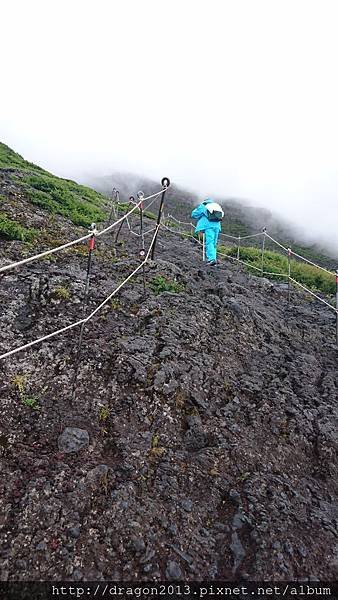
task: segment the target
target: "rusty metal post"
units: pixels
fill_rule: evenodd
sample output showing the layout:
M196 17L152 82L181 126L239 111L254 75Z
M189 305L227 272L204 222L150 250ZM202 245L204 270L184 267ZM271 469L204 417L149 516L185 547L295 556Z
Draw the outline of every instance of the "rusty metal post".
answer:
M91 272L92 264L92 260L93 252L95 248L96 236L97 231L96 228L96 224L92 223L90 230L91 234L92 234L88 241L88 249L87 270L86 277L85 290L83 299L82 312L83 319L86 315L87 311ZM72 385L72 403L75 399L76 393L76 386L79 367L81 356L83 337L84 333L85 323L82 323L81 326L79 337L77 353L75 361L75 366Z
M161 197L161 199L157 220L157 227L160 225L161 221L162 213L163 211L165 194L170 185L170 181L168 178L164 177L161 182L161 183L163 190ZM154 260L155 248L158 234L158 230L157 228L153 242L153 244L151 252L151 260Z
M145 245L144 234L143 219L144 203L143 205L144 194L141 190L137 194L138 199L139 203L141 201L139 208L140 216L140 234L141 238L140 259L143 261L145 257ZM145 263L142 268L143 280L143 293L145 294L146 290L145 275Z
M110 214L108 220L108 225L110 225L112 221L112 218L116 219L116 213L115 206L117 194L117 191L115 187L114 187L112 191L112 198L111 209Z
M261 268L262 276L264 273L264 258L265 250L266 232L266 227L264 227L263 230L262 248L261 261Z
M291 248L288 248L288 305L290 304L291 298L291 257L292 252Z

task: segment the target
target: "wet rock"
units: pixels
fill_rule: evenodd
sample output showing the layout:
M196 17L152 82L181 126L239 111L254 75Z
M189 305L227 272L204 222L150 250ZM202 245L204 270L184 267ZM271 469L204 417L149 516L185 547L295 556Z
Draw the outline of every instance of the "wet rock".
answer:
M231 489L229 493L229 497L231 501L235 506L239 506L241 503L241 499L240 495L236 490L232 489Z
M80 527L71 527L68 531L68 532L71 537L76 539L80 537L81 533Z
M108 466L104 464L101 464L90 470L87 474L86 478L86 482L91 489L95 489L101 486L106 486L107 482L107 478L109 470Z
M36 550L41 551L45 551L47 549L47 545L46 542L42 541L43 542L38 543L36 547Z
M82 449L88 447L89 443L89 435L87 431L79 428L67 427L59 437L58 440L58 447L60 452L68 454L78 452Z
M167 564L165 575L167 580L178 580L183 579L183 573L178 563L172 560L169 560Z
M146 546L146 545L143 539L139 537L134 537L131 539L131 543L133 548L136 553L140 553L144 551Z
M233 532L231 539L231 543L230 546L233 556L234 560L232 574L235 575L246 555L244 548L238 535L237 532Z
M183 499L181 502L181 507L187 512L191 512L192 510L193 504L191 500L189 499Z

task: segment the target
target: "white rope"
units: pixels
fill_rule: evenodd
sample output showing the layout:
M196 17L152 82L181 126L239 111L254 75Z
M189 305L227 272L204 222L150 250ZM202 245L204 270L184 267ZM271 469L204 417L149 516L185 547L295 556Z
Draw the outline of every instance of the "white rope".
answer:
M58 247L49 250L20 261L14 262L16 263L11 263L7 265L0 268L0 273L4 272L8 270L28 263L59 251L72 246L88 239L93 235L88 233L87 235L70 242Z
M289 277L287 273L277 273L264 271L260 271L262 272L262 275L271 275L280 276L288 278Z
M172 219L176 222L180 224L186 225L191 227L195 227L193 223L189 222L184 222L180 221L173 216L169 214L168 214L167 218L171 218Z
M93 234L90 233L77 239L57 247L43 252L28 258L0 267L0 273L31 262L65 249L91 238ZM101 231L99 232L95 232L96 238L106 233L115 227L125 219L136 210L143 201L157 196L163 192L163 190L141 200L128 212L119 219Z
M222 232L220 232L220 236L229 238L234 239L238 241L240 240L238 239L244 239L237 236L233 236L229 234L226 234Z
M85 319L84 319L77 321L77 322L65 327L52 333L44 336L38 339L26 344L16 348L15 349L0 355L0 359L2 359L10 356L22 350L26 349L35 345L41 342L51 338L55 336L73 328L85 322Z
M177 235L179 235L183 237L187 237L191 238L199 244L202 245L202 243L196 238L193 235L186 232L181 232L170 228L164 224L162 222L161 227L162 227L168 231Z
M320 266L306 258L296 253L291 249L291 254L292 254L297 257L314 266L317 268L322 270L329 274L335 276L336 274L331 271L330 271L325 268Z
M149 203L148 206L147 205L144 209L144 211L150 210L148 209L153 205L156 200L156 198L153 199L155 200L151 200L153 201ZM145 200L148 198L143 199Z
M154 234L146 255L144 259L138 266L119 286L91 313L84 319L84 322L88 322L111 298L139 271L148 260L155 240L156 235L160 225L156 225L156 230Z
M133 208L117 221L112 224L96 234L96 238L106 233L111 230L111 229L117 225L136 210L141 204L144 201L154 197L157 196L163 192L163 190L160 191L146 198L142 198L139 202L135 204Z
M143 235L147 235L156 229L157 226L156 226L152 228L146 231L145 231ZM140 235L142 234L138 234L136 235Z
M338 313L338 309L334 307L329 303L307 288L296 280L290 277L290 281L291 281L296 284L309 293L317 299L333 310L337 313Z
M239 236L239 237L241 240L255 237L263 235L265 235L263 234L267 232L259 232L257 233L244 236Z
M154 234L145 258L131 274L91 313L86 317L74 323L56 331L46 335L38 339L16 348L10 351L0 355L0 359L8 357L20 351L28 348L62 333L82 324L87 322L113 297L146 263L149 259L150 253L154 243L156 236L158 230L160 226L158 225Z
M269 239L275 243L285 251L288 252L288 249L279 242L273 238L266 232L265 233L265 234Z

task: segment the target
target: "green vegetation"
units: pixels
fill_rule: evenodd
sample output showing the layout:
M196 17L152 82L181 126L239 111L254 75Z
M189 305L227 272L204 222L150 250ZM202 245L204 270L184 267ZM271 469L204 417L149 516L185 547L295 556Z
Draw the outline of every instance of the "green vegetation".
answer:
M30 397L26 395L26 390L27 378L23 375L18 374L11 380L18 393L21 401L24 405L35 410L40 410L39 401L36 397Z
M120 308L121 304L120 300L117 298L113 298L111 301L111 308L114 310L116 310Z
M222 223L222 233L234 236L239 236L243 237L251 233L250 228L245 224L237 217L230 215L227 212L226 217Z
M62 285L58 286L54 289L54 293L55 297L61 300L69 300L71 296L69 288L66 286L60 286Z
M0 142L0 169L5 169L26 171L28 172L33 171L39 173L43 173L47 174L48 173L36 165L25 160L20 155L16 153L6 145Z
M155 220L157 219L157 215L156 215L150 211L146 211L148 210L144 211L144 216L148 217L150 219Z
M99 420L103 422L107 421L107 420L110 415L110 410L108 407L104 406L103 405L100 409L99 414Z
M37 398L35 397L24 397L22 401L24 405L35 410L40 410L39 402Z
M85 227L89 227L92 222L99 222L105 220L105 213L102 209L103 201L96 192L69 180L60 179L53 176L45 175L26 175L21 180L26 194L32 203L50 212L59 214L70 219L75 225L79 225Z
M183 284L178 284L176 281L170 280L162 276L158 276L151 280L150 286L154 293L157 295L165 291L167 291L175 293L179 293L184 291L185 287Z
M12 240L20 240L26 242L33 241L38 231L32 228L27 228L21 225L16 221L9 219L5 213L0 212L0 235L3 235Z
M13 172L12 179L19 192L26 196L32 203L52 213L61 215L69 219L76 225L87 227L93 222L99 222L104 221L106 217L105 208L107 200L104 196L85 186L79 185L73 181L60 178L25 160L5 145L0 142L0 169L6 169Z
M334 274L331 275L314 266L292 259L291 260L291 277L310 289L319 291L331 295L335 293L335 278ZM255 269L254 271L256 275L260 275L279 280L286 281L288 278L276 274L282 274L288 275L288 261L286 256L270 250L266 250L264 254L264 272L260 273ZM262 261L262 249L251 247L240 248L240 259L256 268L261 269ZM228 247L220 246L220 252L229 256L237 257L237 247ZM265 272L274 273L277 275L266 275Z

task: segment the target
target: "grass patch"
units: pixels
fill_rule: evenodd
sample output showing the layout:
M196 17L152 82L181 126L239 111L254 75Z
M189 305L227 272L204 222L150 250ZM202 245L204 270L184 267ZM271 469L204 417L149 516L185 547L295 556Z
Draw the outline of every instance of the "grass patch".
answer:
M319 291L330 295L334 294L336 287L334 274L331 275L313 266L291 258L291 277L310 289L315 291ZM270 250L266 250L264 254L264 272L260 274L259 272L255 270L256 276L263 276L283 281L288 279L277 275L266 275L265 272L276 273L288 273L288 261L286 256ZM261 268L262 254L261 249L252 247L240 248L240 259L259 269ZM237 247L230 247L220 246L220 252L229 256L237 257Z
M54 289L54 293L53 291L55 297L61 300L69 300L71 296L69 288L65 286L58 286Z
M162 276L154 277L150 283L150 286L153 292L157 295L163 292L167 291L175 293L179 293L184 291L185 287L183 284L180 284L173 280L170 280Z
M103 222L106 218L106 210L107 198L101 194L87 187L70 180L57 177L45 170L27 161L4 144L0 143L0 169L5 169L13 171L12 179L17 188L35 205L40 207L53 214L59 214L69 219L76 225L88 227L94 222Z
M45 175L26 175L21 179L26 194L32 203L50 212L59 214L69 219L76 225L85 227L89 227L92 222L100 222L105 220L106 214L102 209L104 198L92 190L69 180L60 179L53 176Z
M35 171L39 173L48 173L40 167L23 159L23 157L14 151L6 145L0 142L0 168L7 169L17 170L18 169L26 171Z
M9 219L5 213L0 212L0 234L12 240L19 240L25 242L29 242L33 241L36 236L38 232L32 228L27 228L19 224L17 221Z
M26 392L27 380L26 376L21 374L17 374L12 378L12 383L16 390L23 405L30 408L34 410L41 410L38 398L34 397L27 396Z
M152 220L157 220L157 215L156 215L153 213L149 211L145 210L144 212L144 216L145 216Z

